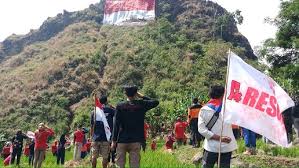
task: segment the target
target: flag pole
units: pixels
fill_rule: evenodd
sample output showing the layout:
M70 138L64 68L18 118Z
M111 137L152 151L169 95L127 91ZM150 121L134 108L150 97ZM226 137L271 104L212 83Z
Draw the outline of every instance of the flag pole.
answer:
M227 69L226 78L225 93L222 106L223 106L223 114L221 124L221 130L219 144L218 162L218 168L220 168L221 154L221 148L222 138L223 130L224 120L224 116L226 109L226 104L225 106L226 102L227 92L228 78L229 74L230 60L231 51L229 48L228 55L228 62Z
M96 103L95 105L96 100L97 96L96 98L96 93L94 93L93 98L94 107L93 114L93 125L91 126L92 128L91 132L92 131L91 133L90 131L90 137L91 141L93 141L94 131L96 123ZM92 155L92 149L90 152L90 160L92 163L92 157L93 153Z

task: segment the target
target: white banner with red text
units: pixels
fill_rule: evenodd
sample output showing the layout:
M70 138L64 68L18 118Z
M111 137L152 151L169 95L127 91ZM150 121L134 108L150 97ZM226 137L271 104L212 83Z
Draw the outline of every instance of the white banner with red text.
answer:
M288 147L287 135L281 112L295 105L294 102L284 90L271 78L249 65L234 53L230 52L229 57L228 78L226 86L227 95L225 102L225 109L224 118L225 122L232 123L251 130L259 134L264 136L273 142L284 147Z

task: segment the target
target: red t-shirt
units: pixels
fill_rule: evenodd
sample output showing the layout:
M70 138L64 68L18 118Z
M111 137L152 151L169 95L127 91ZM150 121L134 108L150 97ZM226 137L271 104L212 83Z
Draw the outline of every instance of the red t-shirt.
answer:
M166 145L166 149L173 149L173 144L175 141L174 137L170 135L167 136L165 147Z
M10 153L10 146L4 146L2 150L2 154L7 155L11 154Z
M184 139L185 137L185 130L188 125L188 123L186 122L177 122L175 125L175 138L178 139Z
M56 144L54 144L51 146L51 150L53 154L54 153L57 152L57 148L58 149Z
M75 137L74 142L78 142L83 143L84 139L84 135L83 131L79 130L78 130L74 132L74 139Z
M91 142L88 141L85 145L86 145L87 149L87 151L90 151L91 147Z
M47 129L40 131L41 130L37 130L35 133L35 149L47 149L48 145L47 144L48 137L52 136L54 135L54 131L51 129Z
M152 143L151 146L151 150L153 150L153 151L157 149L157 144L156 143Z
M30 151L29 146L30 145L26 145L24 149L24 154L25 156L29 156Z
M87 152L87 146L88 145L84 144L81 149L81 152Z
M144 138L147 139L147 130L151 127L146 123L144 123Z

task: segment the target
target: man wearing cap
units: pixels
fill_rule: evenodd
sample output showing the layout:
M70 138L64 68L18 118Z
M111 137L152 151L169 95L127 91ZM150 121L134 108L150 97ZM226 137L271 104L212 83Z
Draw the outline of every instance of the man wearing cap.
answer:
M35 131L35 143L34 156L34 160L33 167L36 168L40 168L45 157L45 155L47 147L47 141L49 137L54 135L54 131L43 123L40 123L38 126L38 130Z
M116 108L116 113L115 117L114 128L112 138L112 143L111 148L115 149L117 142L117 147L116 151L117 153L116 164L121 168L125 168L126 158L126 153L129 152L130 164L130 168L136 168L140 167L140 157L141 143L145 141L144 132L144 120L146 112L154 107L158 106L159 102L158 100L154 100L150 98L146 97L141 94L137 92L137 86L126 86L125 89L125 93L127 97L127 101L124 101L118 104Z

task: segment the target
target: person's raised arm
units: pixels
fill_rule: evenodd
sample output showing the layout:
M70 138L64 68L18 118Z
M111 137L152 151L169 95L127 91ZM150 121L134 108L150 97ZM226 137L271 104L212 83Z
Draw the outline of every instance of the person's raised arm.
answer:
M137 97L138 97L144 100L146 110L150 110L150 109L154 108L159 105L159 101L157 100L155 100L145 96L142 94L138 92L137 93Z
M49 135L50 136L54 136L55 133L54 133L53 129L52 129L47 126L46 127L47 131Z

